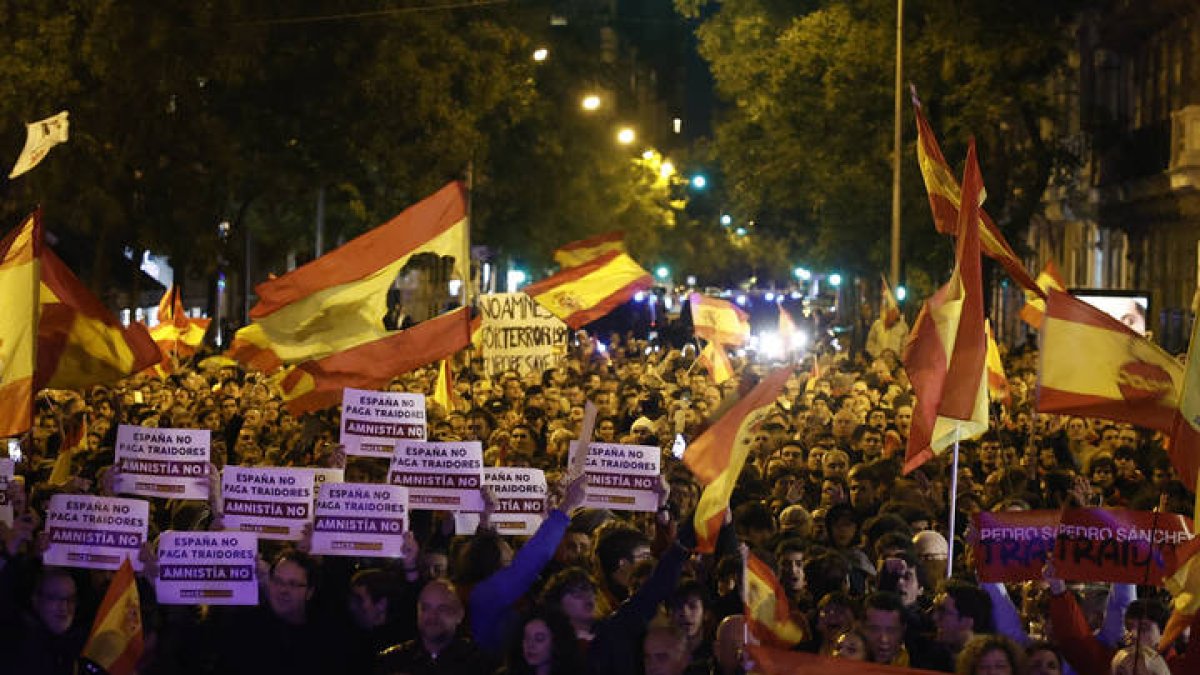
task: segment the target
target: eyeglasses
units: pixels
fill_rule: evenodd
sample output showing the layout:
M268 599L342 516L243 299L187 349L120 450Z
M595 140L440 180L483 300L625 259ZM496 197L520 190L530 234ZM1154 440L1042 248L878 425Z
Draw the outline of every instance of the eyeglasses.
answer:
M304 582L290 581L283 581L274 576L270 576L270 582L273 584L280 587L295 590L302 590L308 588L308 584Z

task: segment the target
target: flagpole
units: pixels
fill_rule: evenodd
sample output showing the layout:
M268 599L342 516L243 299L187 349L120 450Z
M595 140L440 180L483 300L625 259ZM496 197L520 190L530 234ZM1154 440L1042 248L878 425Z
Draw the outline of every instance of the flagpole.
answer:
M466 185L467 189L466 208L467 219L464 238L465 248L462 252L464 265L462 284L460 291L460 303L464 308L473 300L470 288L472 276L470 249L471 251L471 228L473 220L474 159L468 161L466 176Z
M949 528L947 537L948 551L946 576L947 580L952 576L953 568L954 548L956 524L957 491L960 448L960 425L956 423L953 455L949 510Z

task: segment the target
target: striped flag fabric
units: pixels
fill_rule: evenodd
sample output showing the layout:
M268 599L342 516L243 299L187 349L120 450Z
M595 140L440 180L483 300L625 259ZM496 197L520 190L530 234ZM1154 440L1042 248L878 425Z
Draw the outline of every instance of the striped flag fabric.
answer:
M1053 260L1048 260L1042 271L1036 279L1036 283L1043 293L1039 294L1025 289L1026 302L1019 312L1020 318L1036 329L1040 329L1046 308L1045 296L1050 290L1067 291L1066 285L1058 268Z
M0 297L4 297L5 320L0 323L0 437L16 436L31 428L36 358L38 295L38 255L41 244L40 233L40 213L35 212L19 227L11 231L0 243Z
M250 312L252 323L238 331L228 354L251 368L269 373L283 365L318 360L392 336L381 320L387 313L387 293L401 269L415 255L425 253L454 258L454 269L459 279L469 279L469 262L466 255L468 237L466 188L461 182L452 182L388 221L314 261L255 287L259 301Z
M1011 405L1012 401L1008 380L1004 371L1001 355L993 334L990 321L986 322L987 347L987 355L986 360L988 388L989 396L991 401Z
M961 232L959 212L963 192L942 152L937 139L923 112L923 107L914 90L911 97L915 112L918 134L917 152L919 167L925 184L936 229L943 234L957 235ZM978 225L980 244L983 252L999 262L1018 285L1038 295L1044 295L1021 261L1000 232L995 223L985 211L978 208L974 223Z
M555 261L564 269L577 266L583 264L610 252L625 252L624 233L617 231L603 234L566 244L555 250L553 256Z
M132 564L128 556L122 563L112 580L97 613L91 632L80 657L82 673L106 673L110 675L133 675L144 649L140 602Z
M755 431L774 408L778 396L788 380L790 368L779 368L772 372L745 396L738 401L686 449L683 461L704 486L694 517L698 553L712 553L715 549L715 545L734 487L746 461Z
M734 304L726 300L705 296L698 293L692 293L689 298L694 334L700 338L725 345L739 346L743 344L750 334L749 316Z
M979 234L979 228L966 226L978 218L982 182L973 139L969 146L963 181L963 207L958 214L961 227L957 243L955 268L948 283L937 290L924 305L910 334L903 361L917 397L903 470L906 475L958 440L974 438L984 433L988 426L988 408L986 368L987 344L984 319Z
M178 359L193 356L201 346L210 324L210 319L188 317L183 306L180 287L174 284L163 294L158 307L158 315L159 324L149 330L151 337L158 345L163 354L162 362L152 368L152 372L160 376L165 376L174 371L175 363Z
M1066 293L1052 290L1047 299L1047 308L1041 330L1041 348L1037 395L1037 411L1100 418L1130 423L1157 430L1172 436L1168 455L1185 485L1196 485L1200 439L1185 417L1193 409L1188 405L1181 406L1181 394L1184 390L1185 368L1178 360L1116 319Z
M787 352L790 353L793 347L793 343L796 338L797 328L789 312L781 304L778 307L779 314L777 331L782 344Z
M790 648L807 638L805 629L793 619L787 596L771 568L752 553L747 552L745 559L743 595L744 611L747 628L759 644L785 648Z
M724 346L718 344L714 342L708 342L697 358L708 371L715 384L719 385L731 378L733 374L733 367Z
M456 408L457 398L454 389L454 383L448 358L444 358L439 363L438 370L431 397L433 401L438 403L447 414Z
M621 251L611 250L587 262L563 270L545 279L527 286L522 290L548 311L564 321L571 329L577 329L609 313L632 298L638 292L653 286L653 277L627 254Z

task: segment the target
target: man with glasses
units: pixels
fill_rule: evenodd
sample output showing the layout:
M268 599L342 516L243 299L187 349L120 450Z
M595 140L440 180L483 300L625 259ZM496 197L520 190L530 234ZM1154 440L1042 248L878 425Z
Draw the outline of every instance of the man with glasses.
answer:
M42 570L34 588L30 604L30 611L22 614L18 609L16 599L8 596L0 597L0 653L4 653L6 672L70 675L74 672L74 664L82 651L88 635L88 627L84 621L76 621L77 597L77 586L69 571L62 568L47 567ZM0 578L17 573L12 564L6 564L0 572ZM11 588L13 582L5 580L4 586Z

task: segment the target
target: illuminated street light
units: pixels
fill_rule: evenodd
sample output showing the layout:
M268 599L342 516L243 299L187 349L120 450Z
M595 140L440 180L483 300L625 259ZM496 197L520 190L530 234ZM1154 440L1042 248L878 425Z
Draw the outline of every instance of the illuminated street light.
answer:
M702 174L698 174L692 177L691 182L692 187L698 190L702 190L706 188L707 184L707 178Z
M746 228L742 227L738 227L735 231L735 234L740 237L745 236L746 236L747 232Z
M583 97L580 104L582 109L586 111L594 111L600 108L601 104L601 100L599 96L594 94L590 94Z
M528 277L525 271L518 269L510 269L507 273L506 280L507 292L513 293L518 291L521 285L525 283Z
M675 166L670 160L664 160L661 165L659 171L661 178L669 178L675 174Z
M655 271L655 275L660 279L664 280L668 278L670 273L668 267L664 266L659 266Z
M906 299L907 293L906 289L902 284L896 288L895 294L897 301L902 302Z
M656 153L652 150L648 149L642 153L642 159L648 161L652 160Z
M732 217L728 214L723 214L720 218L720 223L724 226L729 226L732 222Z
M538 48L533 52L532 57L535 62L542 62L546 60L548 56L548 49L544 48Z
M798 267L794 269L794 274L799 280L806 281L811 279L811 271L802 267Z
M631 127L622 127L617 133L616 138L618 142L623 145L631 145L636 139L636 133Z
M842 276L838 273L834 273L829 275L828 280L831 286L836 287L840 286L842 282Z

